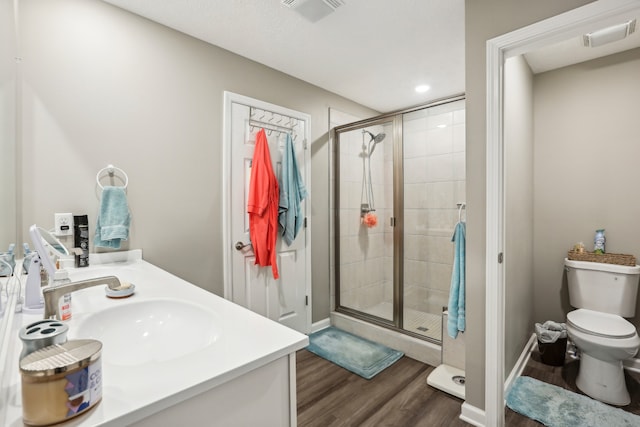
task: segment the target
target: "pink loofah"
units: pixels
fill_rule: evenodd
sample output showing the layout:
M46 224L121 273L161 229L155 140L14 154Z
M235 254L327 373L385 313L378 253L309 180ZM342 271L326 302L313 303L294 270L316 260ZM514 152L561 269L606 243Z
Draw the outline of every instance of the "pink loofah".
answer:
M372 228L376 226L378 222L377 217L374 213L366 213L363 219L363 222L367 227Z

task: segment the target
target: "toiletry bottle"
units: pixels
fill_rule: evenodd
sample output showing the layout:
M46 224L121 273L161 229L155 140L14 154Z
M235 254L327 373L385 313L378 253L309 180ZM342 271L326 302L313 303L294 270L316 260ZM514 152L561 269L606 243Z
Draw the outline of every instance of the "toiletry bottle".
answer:
M89 266L89 236L88 215L79 215L74 217L74 247L82 249L82 254L76 256L76 267L85 267Z
M72 316L71 305L71 294L69 293L62 296L57 303L58 307L58 311L60 314L60 320L65 321L70 320ZM53 286L59 286L71 282L67 270L61 269L63 270L56 270L53 281Z
M600 254L604 254L605 252L605 231L604 229L600 229L596 231L594 239L594 253Z

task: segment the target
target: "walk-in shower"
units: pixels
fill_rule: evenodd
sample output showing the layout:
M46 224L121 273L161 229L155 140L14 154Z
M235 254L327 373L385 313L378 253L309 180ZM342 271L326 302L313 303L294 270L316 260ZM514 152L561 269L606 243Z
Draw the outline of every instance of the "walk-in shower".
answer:
M374 324L438 344L442 338L441 318L443 307L447 307L453 261L452 235L458 219L458 203L465 202L465 108L463 96L398 113L386 115L341 126L335 127L334 174L334 229L335 311Z

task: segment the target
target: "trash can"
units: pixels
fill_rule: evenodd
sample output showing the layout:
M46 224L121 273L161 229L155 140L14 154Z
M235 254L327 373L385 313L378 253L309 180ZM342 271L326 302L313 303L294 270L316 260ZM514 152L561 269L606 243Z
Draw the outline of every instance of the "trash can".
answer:
M567 339L566 324L548 321L543 324L536 323L535 328L538 341L538 347L541 359L544 364L555 366L563 366L565 361L567 344Z

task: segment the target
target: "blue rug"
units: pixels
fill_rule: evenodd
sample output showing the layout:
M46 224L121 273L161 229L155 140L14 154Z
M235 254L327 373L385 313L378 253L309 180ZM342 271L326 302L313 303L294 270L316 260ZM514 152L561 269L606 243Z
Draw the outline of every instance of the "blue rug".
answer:
M583 395L524 376L517 378L507 395L506 402L508 407L517 412L550 427L635 427L640 426L640 416L600 402Z
M366 379L370 379L394 363L402 357L403 353L380 344L367 340L333 327L330 327L309 335L310 345L305 349Z

